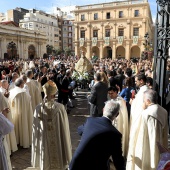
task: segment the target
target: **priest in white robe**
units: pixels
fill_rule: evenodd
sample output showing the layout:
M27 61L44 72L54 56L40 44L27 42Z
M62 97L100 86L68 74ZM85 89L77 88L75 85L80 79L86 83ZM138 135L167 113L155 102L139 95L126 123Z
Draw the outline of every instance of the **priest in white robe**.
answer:
M133 145L136 139L136 138L138 131L139 125L140 123L143 110L144 110L143 107L144 92L148 89L149 89L146 85L146 76L143 74L138 74L137 76L136 74L135 81L136 87L140 89L139 90L137 94L135 96L135 100L134 98L131 104L131 109L130 126L129 143L128 149L127 160L128 163L132 162L132 158L131 156L133 153ZM127 169L130 170L132 169Z
M54 101L57 90L56 84L50 80L43 86L44 94L45 92L45 97L44 102L38 105L34 113L33 127L32 140L33 138L32 145L32 154L31 158L32 166L40 169L41 170L66 170L67 167L68 169L68 164L70 163L72 156L72 150L70 134L69 125L67 114L65 109L63 105Z
M26 85L28 86L30 97L31 95L31 100L33 112L35 110L36 106L42 102L42 99L41 94L39 88L35 82L36 81L31 78L33 78L33 74L32 70L27 70L26 74L27 78L27 82Z
M6 135L4 141L7 142L6 149L8 149L9 154L11 155L11 151L14 152L18 150L16 139L14 128L10 133ZM9 108L9 105L8 100L0 91L0 111L4 108ZM7 115L8 120L13 123L13 121L12 116L10 110L9 113Z
M7 114L9 111L9 109L7 108L3 108L5 109L1 110L0 117L0 169L3 170L12 170L10 159L8 152L6 152L4 145L3 139L4 141L4 135L6 135L12 131L14 127L14 125L6 118Z
M114 125L119 131L122 135L122 146L123 156L125 157L127 156L128 144L129 131L128 128L129 128L128 125L128 114L125 100L120 96L118 94L118 89L115 87L109 87L108 90L109 99L116 101L120 104L120 107L119 114L116 119L115 119L113 123Z
M16 87L10 91L9 101L13 119L14 124L15 128L15 132L17 141L17 144L21 144L19 145L24 147L22 148L29 148L31 145L32 139L32 128L33 112L31 104L31 100L30 96L26 93L25 89L23 89L24 85L24 83L23 79L19 78L15 81L15 85Z
M153 90L150 89L144 92L144 109L145 109L142 113L142 115L136 131L135 139L132 145L129 146L132 151L129 156L132 160L127 160L127 164L126 169L129 170L156 170L157 168L160 157L160 154L157 146L157 142L158 142L165 147L168 147L168 123L167 119L168 115L166 110L164 108L157 104L157 93Z

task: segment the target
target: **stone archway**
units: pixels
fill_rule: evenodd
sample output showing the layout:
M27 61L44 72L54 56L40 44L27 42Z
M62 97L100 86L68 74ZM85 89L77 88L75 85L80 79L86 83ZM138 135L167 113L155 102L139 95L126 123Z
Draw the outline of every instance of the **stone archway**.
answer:
M91 57L94 52L96 57L97 56L99 59L100 55L99 48L97 46L93 46L95 47L92 47L92 54L90 54Z
M32 60L33 59L35 58L36 53L34 45L30 45L28 48L28 58Z
M140 58L140 48L137 46L133 46L131 49L131 54L130 58Z
M123 46L119 46L118 48L117 46L116 53L116 58L119 58L117 59L121 58L125 58L125 48Z
M104 58L111 58L112 60L112 52L113 54L112 49L110 46L106 46L105 48L104 46L103 57Z
M7 53L4 53L7 55L4 55L4 59L17 59L17 48L16 44L12 41L8 43L7 46Z

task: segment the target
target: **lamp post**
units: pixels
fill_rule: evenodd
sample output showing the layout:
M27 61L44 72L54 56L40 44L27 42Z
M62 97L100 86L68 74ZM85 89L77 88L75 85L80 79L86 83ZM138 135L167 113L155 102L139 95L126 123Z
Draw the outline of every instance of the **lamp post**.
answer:
M49 56L50 45L46 45L47 53Z
M142 58L146 60L147 59L151 60L153 51L152 42L149 41L149 36L148 32L147 32L144 37L145 39L145 43L142 44L145 46L145 51L143 51L142 57L144 57Z

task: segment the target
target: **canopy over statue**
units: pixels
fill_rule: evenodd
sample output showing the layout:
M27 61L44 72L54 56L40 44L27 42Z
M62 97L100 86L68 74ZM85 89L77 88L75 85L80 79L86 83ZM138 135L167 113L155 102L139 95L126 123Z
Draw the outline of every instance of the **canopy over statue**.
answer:
M85 56L85 52L83 50L81 53L81 57L77 63L75 65L75 70L81 73L90 72L91 72L93 67L91 63Z

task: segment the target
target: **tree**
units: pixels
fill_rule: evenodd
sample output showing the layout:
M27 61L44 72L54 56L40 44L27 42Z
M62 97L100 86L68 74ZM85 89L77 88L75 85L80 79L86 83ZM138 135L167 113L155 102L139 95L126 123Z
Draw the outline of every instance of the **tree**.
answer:
M54 50L56 55L60 55L62 52L61 48L59 47L58 47Z
M71 54L72 50L68 47L65 47L64 52L66 56L67 54L67 56Z
M52 53L54 49L55 48L51 45L47 45L46 47L47 49L47 53L48 55L52 54Z

